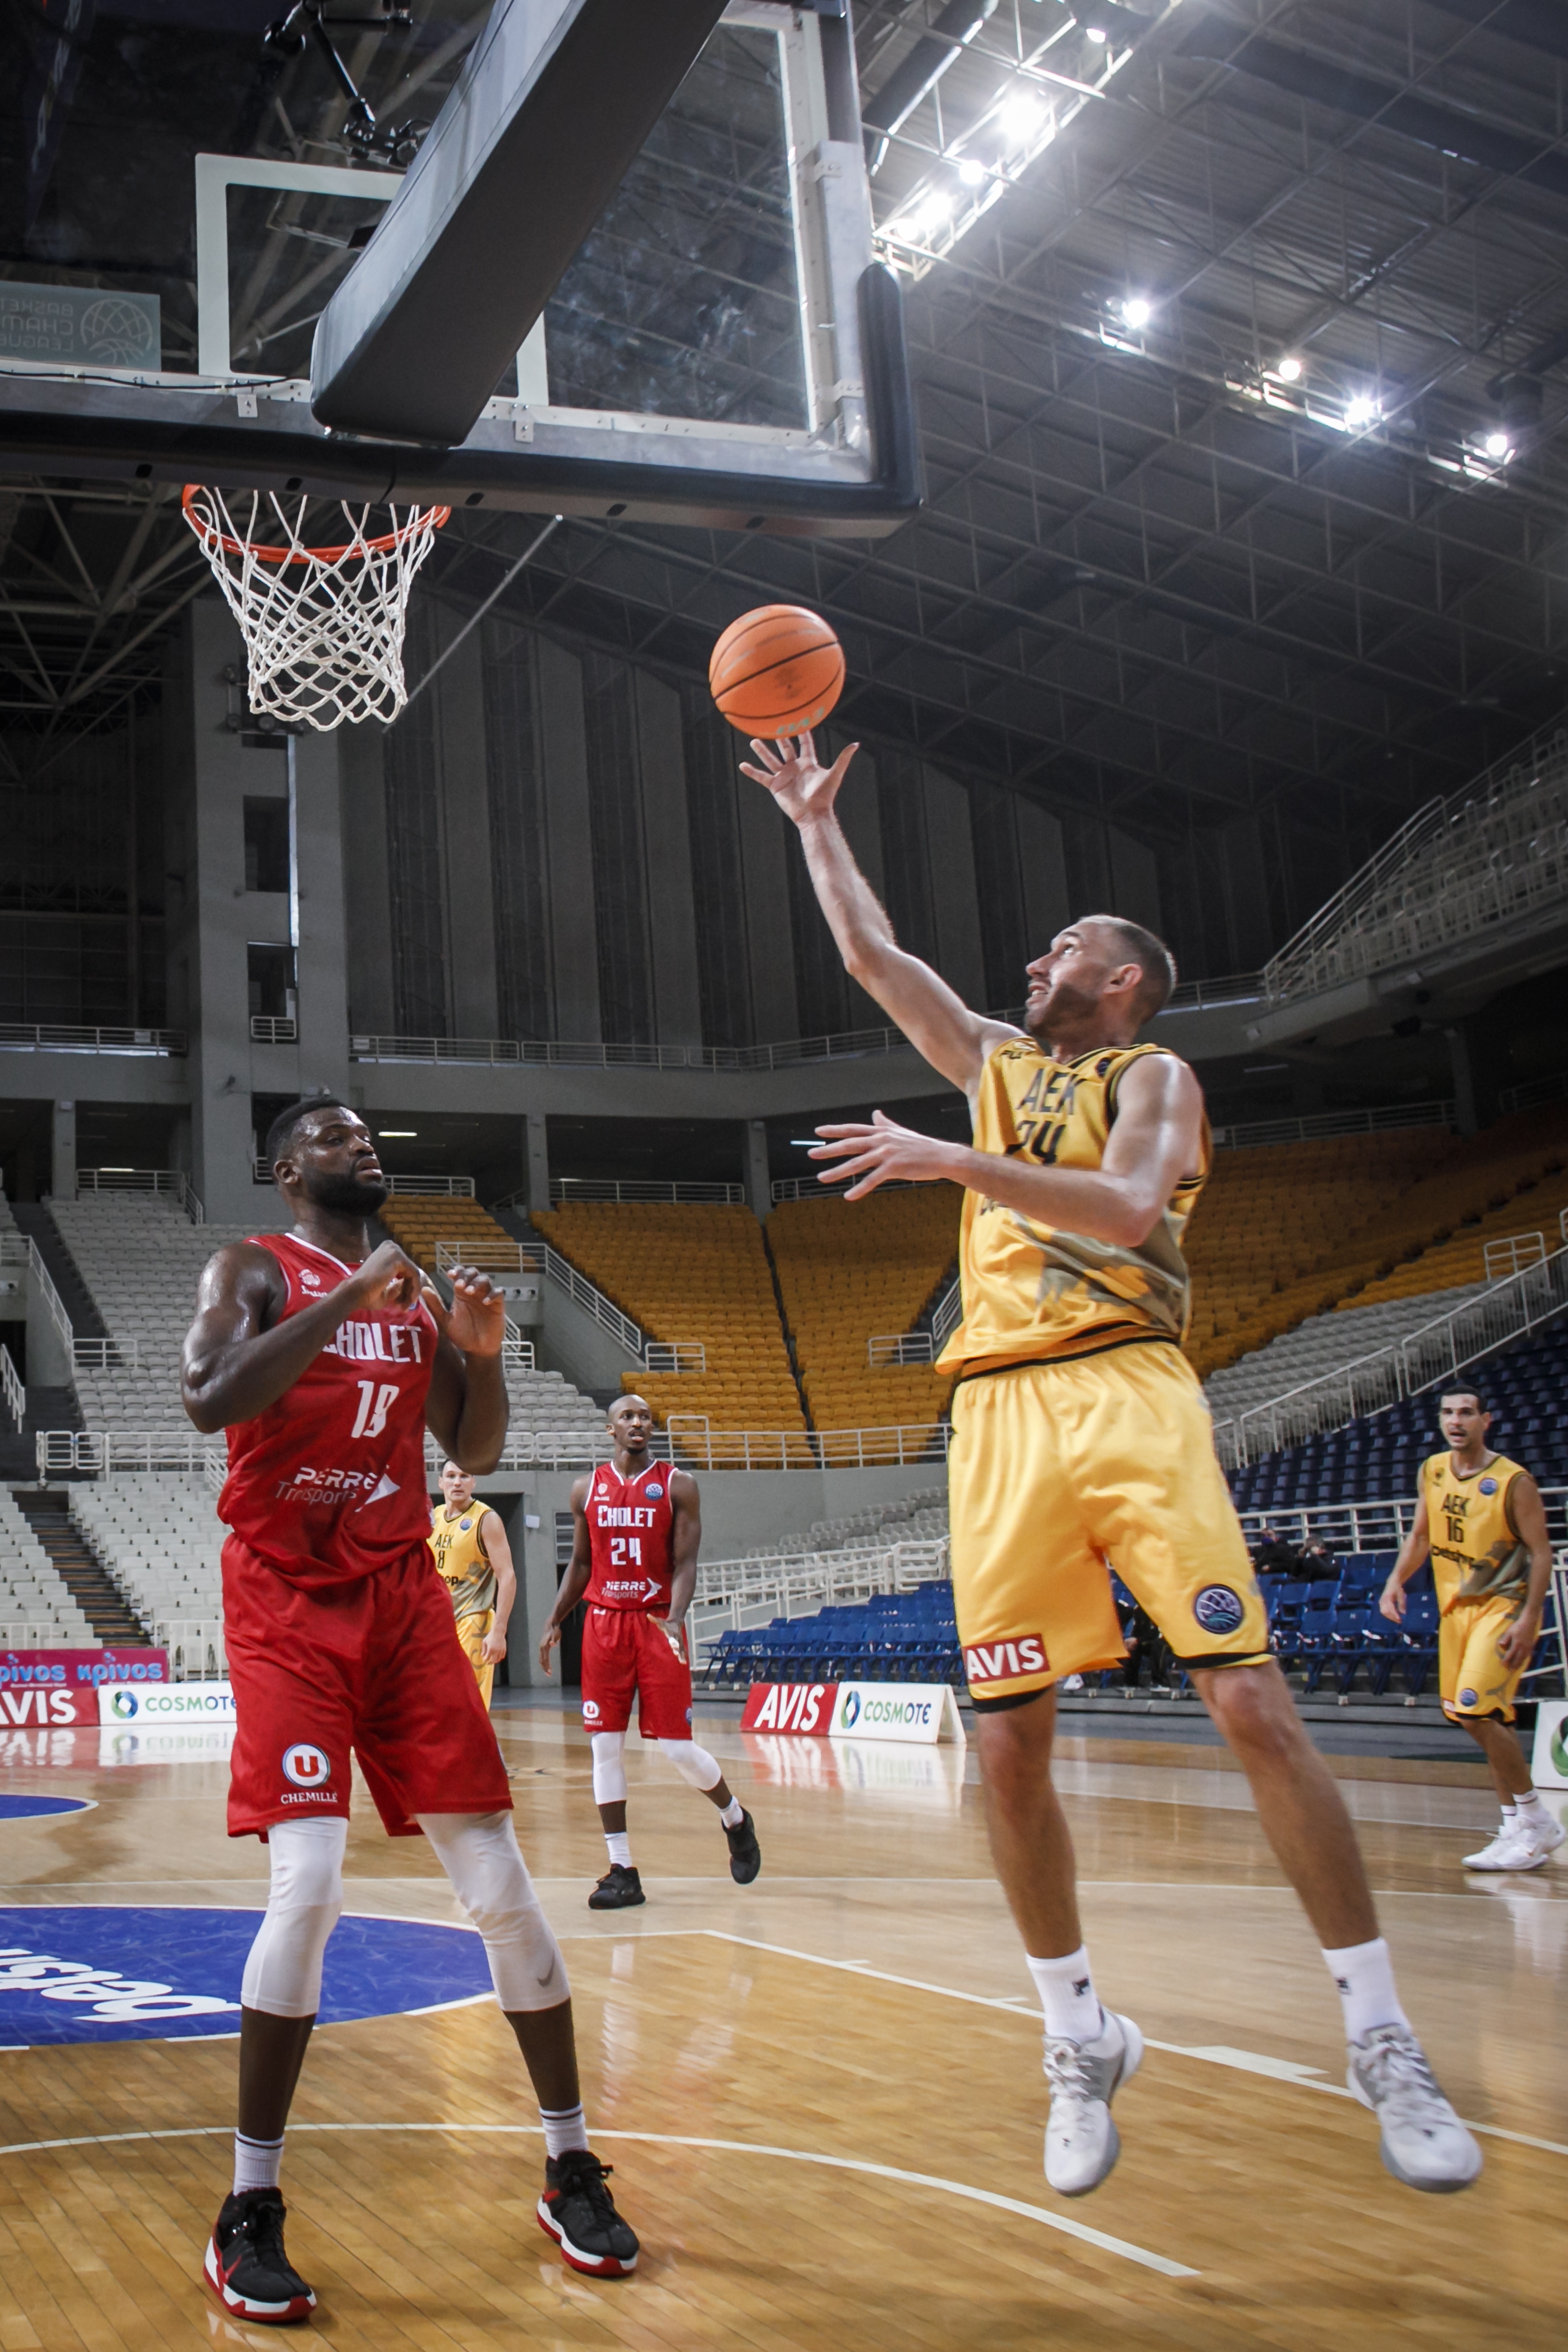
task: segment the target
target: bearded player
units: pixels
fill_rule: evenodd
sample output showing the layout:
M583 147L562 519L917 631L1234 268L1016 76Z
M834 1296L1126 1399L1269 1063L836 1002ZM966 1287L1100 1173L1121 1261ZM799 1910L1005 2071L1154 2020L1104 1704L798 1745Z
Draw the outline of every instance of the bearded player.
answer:
M1541 1491L1531 1473L1488 1445L1492 1416L1477 1390L1458 1382L1439 1398L1439 1424L1447 1447L1423 1464L1415 1517L1379 1600L1383 1614L1397 1624L1405 1612L1405 1587L1429 1555L1439 1603L1439 1683L1443 1710L1483 1748L1500 1800L1503 1820L1497 1834L1485 1847L1463 1859L1468 1870L1521 1872L1539 1869L1565 1839L1535 1787L1514 1726L1515 1696L1539 1638L1552 1570L1552 1550Z
M1108 1561L1158 1627L1247 1773L1258 1818L1317 1932L1343 2003L1352 2094L1379 2115L1384 2163L1412 2188L1457 2190L1480 2170L1480 2151L1440 2091L1400 2004L1349 1814L1269 1653L1267 1616L1213 1443L1201 1390L1182 1349L1191 1293L1180 1238L1209 1171L1210 1141L1201 1090L1190 1067L1136 1034L1170 997L1175 970L1164 944L1142 927L1102 914L1074 922L1029 964L1026 1030L972 1012L933 970L899 947L887 915L857 866L834 810L855 746L825 770L806 735L794 750L752 743L758 765L745 769L797 826L812 883L848 971L971 1105L973 1148L912 1132L885 1118L822 1128L816 1157L860 1199L889 1180L952 1181L964 1188L961 1251L963 1320L943 1359L957 1369L950 1469L953 1594L977 1727L992 1850L1044 2009L1047 2182L1068 2196L1091 2191L1114 2166L1120 2144L1109 2105L1143 2053L1138 2027L1100 2004L1079 1918L1071 1839L1049 1773L1058 1682L1122 1658Z
M496 1465L509 1415L500 1367L505 1304L482 1273L458 1266L448 1311L395 1243L373 1248L366 1225L389 1192L368 1129L342 1105L319 1099L295 1104L273 1120L265 1150L295 1228L220 1248L205 1269L181 1370L183 1403L199 1431L228 1433L228 1475L217 1508L231 1531L224 1546L225 1634L237 1716L228 1810L230 1836L258 1835L269 1846L269 1904L243 1972L235 2175L205 2256L205 2278L227 2312L272 2325L305 2319L316 2297L287 2259L279 2180L286 2119L319 2005L324 1948L341 1910L353 1758L357 1759L389 1835L426 1834L485 1944L495 1988L539 2097L547 2156L539 2219L573 2268L618 2277L636 2266L638 2241L617 2214L584 2130L568 1979L512 1831L508 1778L442 1583L431 1573L424 1464L426 1424L452 1460L481 1475Z
M686 1619L694 1591L700 1537L700 1494L691 1475L650 1457L654 1414L643 1398L626 1394L606 1415L614 1448L612 1460L575 1484L570 1498L575 1525L573 1555L540 1643L540 1663L548 1675L563 1622L584 1595L587 1601L582 1653L582 1707L592 1747L594 1788L611 1865L587 1899L595 1910L632 1907L647 1901L627 1836L624 1748L635 1695L641 1738L654 1740L682 1777L715 1804L729 1843L731 1874L737 1884L749 1884L760 1874L761 1855L752 1819L731 1792L716 1759L691 1738L692 1695Z

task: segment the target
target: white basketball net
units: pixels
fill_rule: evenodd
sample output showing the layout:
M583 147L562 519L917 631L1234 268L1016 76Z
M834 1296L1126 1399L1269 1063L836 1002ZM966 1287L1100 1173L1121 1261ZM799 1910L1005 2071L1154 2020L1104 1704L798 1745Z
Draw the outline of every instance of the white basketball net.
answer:
M247 642L250 709L324 731L374 717L389 722L406 701L402 649L412 583L449 509L339 505L342 524L328 520L324 530L342 533L338 544L306 544L301 536L307 507L318 506L311 530L317 542L324 536L320 501L254 492L237 494L237 520L220 490L188 485L182 504ZM390 515L388 529L372 533L371 513Z

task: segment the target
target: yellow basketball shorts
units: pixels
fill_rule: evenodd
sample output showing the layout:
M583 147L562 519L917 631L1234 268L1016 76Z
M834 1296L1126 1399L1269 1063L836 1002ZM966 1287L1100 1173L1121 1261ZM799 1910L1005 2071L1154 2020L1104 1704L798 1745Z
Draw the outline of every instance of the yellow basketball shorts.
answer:
M950 1469L951 1549L956 1619L970 1690L978 1705L1016 1703L1072 1673L1116 1664L1126 1654L1110 1588L1111 1567L1157 1624L1178 1661L1190 1668L1260 1663L1269 1656L1267 1612L1214 1444L1210 1420L1195 1374L1174 1346L1138 1343L1066 1361L1025 1364L963 1381L955 1391Z
M479 1650L494 1623L494 1611L467 1616L457 1621L456 1629L459 1642L474 1670L483 1701L488 1710L490 1704L494 1673L493 1665L480 1659Z
M1503 1594L1474 1601L1458 1601L1441 1617L1439 1627L1439 1688L1444 1712L1453 1719L1497 1716L1509 1724L1515 1720L1514 1698L1529 1660L1518 1670L1509 1670L1499 1654L1498 1643L1519 1615L1521 1603L1519 1594Z

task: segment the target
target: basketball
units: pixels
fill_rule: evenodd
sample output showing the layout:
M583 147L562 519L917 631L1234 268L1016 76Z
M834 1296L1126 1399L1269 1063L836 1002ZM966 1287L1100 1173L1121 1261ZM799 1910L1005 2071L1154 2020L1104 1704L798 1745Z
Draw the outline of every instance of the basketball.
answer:
M822 722L836 707L847 675L842 648L830 625L816 613L789 604L759 607L735 620L717 640L710 663L710 688L718 709L741 733L774 740L808 730Z

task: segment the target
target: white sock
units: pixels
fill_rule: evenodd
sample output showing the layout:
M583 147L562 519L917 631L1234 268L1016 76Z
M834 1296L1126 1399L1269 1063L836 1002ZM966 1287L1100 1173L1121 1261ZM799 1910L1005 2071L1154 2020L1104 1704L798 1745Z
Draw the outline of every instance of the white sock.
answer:
M1515 1798L1511 1817L1520 1827L1533 1830L1539 1829L1550 1818L1539 1790L1532 1790Z
M583 2105L579 2104L571 2109L559 2111L540 2110L548 2158L557 2158L569 2150L586 2149L588 2146Z
M1356 2042L1379 2027L1399 2025L1409 2031L1409 2022L1398 2000L1388 1947L1384 1938L1378 1937L1357 1946L1332 1950L1324 1948L1323 1956L1342 1997L1347 2039Z
M1103 2013L1094 1990L1087 1949L1080 1946L1075 1952L1059 1958L1040 1958L1026 1955L1026 1964L1043 2005L1046 2034L1053 2040L1068 2039L1081 2043L1096 2040L1103 2029Z
M233 2191L237 2194L251 2189L279 2187L280 2162L284 2143L281 2137L274 2141L258 2140L237 2132L235 2136Z
M605 1837L611 1864L628 1868L632 1866L631 1853L628 1832L605 1832Z
M743 1818L743 1809L739 1799L732 1796L730 1803L720 1811L719 1820L726 1829L731 1829L740 1825Z

